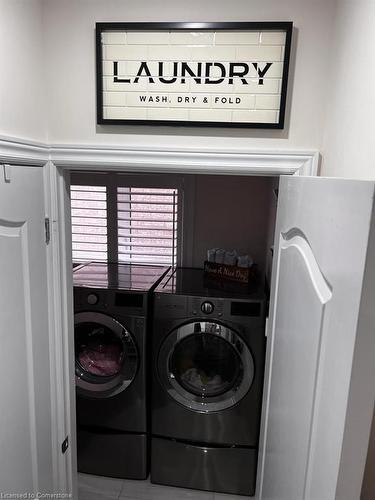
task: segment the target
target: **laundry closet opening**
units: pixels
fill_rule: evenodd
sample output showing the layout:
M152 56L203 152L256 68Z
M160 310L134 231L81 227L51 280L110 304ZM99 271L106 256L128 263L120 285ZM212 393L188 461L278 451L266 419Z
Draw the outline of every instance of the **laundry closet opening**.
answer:
M235 250L240 254L251 256L263 276L268 269L268 263L271 252L276 209L278 178L261 176L219 175L139 174L130 173L74 171L70 176L73 264L91 261L108 261L129 263L202 267L209 249L216 248Z
M143 174L108 172L71 171L70 176L70 193L74 310L74 330L77 426L78 471L99 476L144 480L151 474L151 483L227 493L255 494L265 349L265 320L268 302L276 211L278 177L199 174ZM215 261L215 254L244 257L249 266L253 263L250 285L210 276L203 272L204 261ZM217 464L221 464L218 478Z

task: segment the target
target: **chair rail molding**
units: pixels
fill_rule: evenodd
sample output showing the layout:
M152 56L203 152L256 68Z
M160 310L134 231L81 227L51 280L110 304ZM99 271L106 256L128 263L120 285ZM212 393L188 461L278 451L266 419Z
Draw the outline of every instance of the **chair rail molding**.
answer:
M171 173L210 174L275 176L280 175L296 175L313 176L317 175L320 156L319 151L291 150L256 150L239 148L213 149L152 148L140 147L126 148L119 146L66 145L60 144L49 145L0 136L0 162L5 163L43 165L49 160L55 165L64 169L78 170L115 170L119 169L143 173L151 172Z
M39 166L43 166L49 161L50 154L48 146L45 144L29 141L25 139L0 136L0 163L5 163L21 165Z

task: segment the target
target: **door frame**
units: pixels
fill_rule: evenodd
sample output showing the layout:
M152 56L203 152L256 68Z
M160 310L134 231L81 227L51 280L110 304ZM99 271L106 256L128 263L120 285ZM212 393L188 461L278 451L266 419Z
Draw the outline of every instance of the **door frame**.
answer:
M317 152L298 154L283 153L275 154L231 152L227 153L220 152L176 151L125 150L76 148L52 148L51 153L51 196L54 201L52 216L56 248L54 286L54 295L56 299L56 308L62 311L58 331L63 333L63 343L58 346L61 357L62 372L56 373L56 386L65 387L65 422L67 433L71 438L70 462L66 464L65 474L68 475L70 487L74 490L77 486L76 470L75 401L74 366L74 341L71 257L70 203L68 193L70 171L79 171L83 172L105 170L124 172L150 173L197 174L255 175L270 176L285 174L294 175L316 175L320 156ZM64 477L64 465L60 474Z

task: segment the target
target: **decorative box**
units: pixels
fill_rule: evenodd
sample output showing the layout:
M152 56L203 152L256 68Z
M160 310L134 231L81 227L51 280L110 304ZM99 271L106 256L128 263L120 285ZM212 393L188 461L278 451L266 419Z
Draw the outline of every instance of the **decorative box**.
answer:
M249 285L255 281L257 277L256 269L256 265L253 265L249 268L228 265L205 261L204 264L204 268L205 278L209 278L210 280L214 280L220 282L225 281L229 281L234 282L245 285Z

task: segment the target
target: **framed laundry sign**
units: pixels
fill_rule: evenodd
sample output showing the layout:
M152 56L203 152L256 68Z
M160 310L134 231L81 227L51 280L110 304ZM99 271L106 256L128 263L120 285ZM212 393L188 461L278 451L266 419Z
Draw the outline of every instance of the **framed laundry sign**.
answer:
M264 22L258 23L244 22L232 23L97 23L96 29L97 71L97 124L132 124L269 128L281 129L284 125L285 109L292 29L292 22Z

